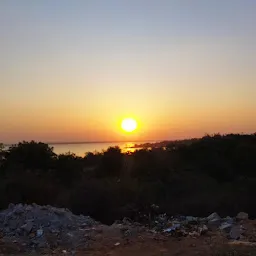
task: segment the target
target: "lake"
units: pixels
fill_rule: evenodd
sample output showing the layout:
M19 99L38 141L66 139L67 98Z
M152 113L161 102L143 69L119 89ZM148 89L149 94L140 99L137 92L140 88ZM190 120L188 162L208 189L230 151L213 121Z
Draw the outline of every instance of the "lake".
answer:
M95 151L100 152L103 150L105 150L109 147L114 146L119 146L123 152L131 151L132 152L136 149L132 147L136 144L142 144L146 142L141 141L143 142L135 142L137 143L131 142L109 142L89 143L84 143L56 144L49 144L50 146L54 148L54 153L59 154L70 152L74 153L79 156L84 156L86 152L95 152Z

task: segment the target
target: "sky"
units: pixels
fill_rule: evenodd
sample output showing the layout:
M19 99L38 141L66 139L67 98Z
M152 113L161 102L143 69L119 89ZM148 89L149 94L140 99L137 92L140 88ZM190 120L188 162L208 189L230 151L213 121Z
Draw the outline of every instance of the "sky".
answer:
M0 0L0 142L13 143L24 140L34 140L47 142L66 141L154 140L188 138L202 136L207 133L256 133L256 0L250 0L98 0L46 0L42 1L28 0ZM139 125L138 130L128 135L120 130L120 121L126 117L134 117Z

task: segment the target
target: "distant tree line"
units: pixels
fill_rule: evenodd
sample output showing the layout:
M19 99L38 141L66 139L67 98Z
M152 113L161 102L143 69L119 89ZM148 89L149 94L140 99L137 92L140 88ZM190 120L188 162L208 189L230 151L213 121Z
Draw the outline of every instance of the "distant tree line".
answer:
M204 136L200 139L172 142L162 147L138 150L133 153L122 153L119 147L111 147L104 151L96 153L87 152L84 157L80 157L70 152L58 155L53 152L53 148L46 144L39 142L22 142L7 149L0 144L0 207L5 208L10 203L27 203L50 204L55 206L66 207L77 213L87 214L105 223L110 223L117 219L129 217L137 221L143 221L144 216L151 210L151 204L159 205L158 212L163 212L171 215L180 214L186 214L204 216L216 210L223 215L232 215L239 211L248 211L252 216L256 214L254 200L256 196L256 134L245 135L237 134L223 135L217 134Z

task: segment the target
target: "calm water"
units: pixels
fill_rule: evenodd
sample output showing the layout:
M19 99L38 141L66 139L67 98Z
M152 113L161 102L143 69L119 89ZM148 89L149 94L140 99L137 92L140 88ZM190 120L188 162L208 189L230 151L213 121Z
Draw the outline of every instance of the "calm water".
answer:
M96 152L94 151L100 152L107 149L108 147L113 146L119 146L122 150L124 152L131 151L131 152L135 150L133 147L135 143L131 142L123 142L119 143L117 142L113 143L109 142L104 142L106 143L90 143L70 144L50 144L50 146L54 147L54 152L57 154L65 153L70 152L74 153L79 156L83 156L87 152ZM136 144L141 144L145 142L143 142L136 142Z

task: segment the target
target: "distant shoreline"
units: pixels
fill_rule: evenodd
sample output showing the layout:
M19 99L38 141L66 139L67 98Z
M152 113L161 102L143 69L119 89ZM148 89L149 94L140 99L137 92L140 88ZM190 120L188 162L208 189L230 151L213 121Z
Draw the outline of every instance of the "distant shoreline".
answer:
M143 144L148 143L156 143L161 141L159 140L132 140L128 141L95 141L77 142L49 142L35 141L37 142L41 142L50 145L67 145L84 144L98 144L105 143L103 144L112 143L110 144L117 143L139 143ZM10 146L15 145L21 142L16 142L18 143L4 143L4 146Z

